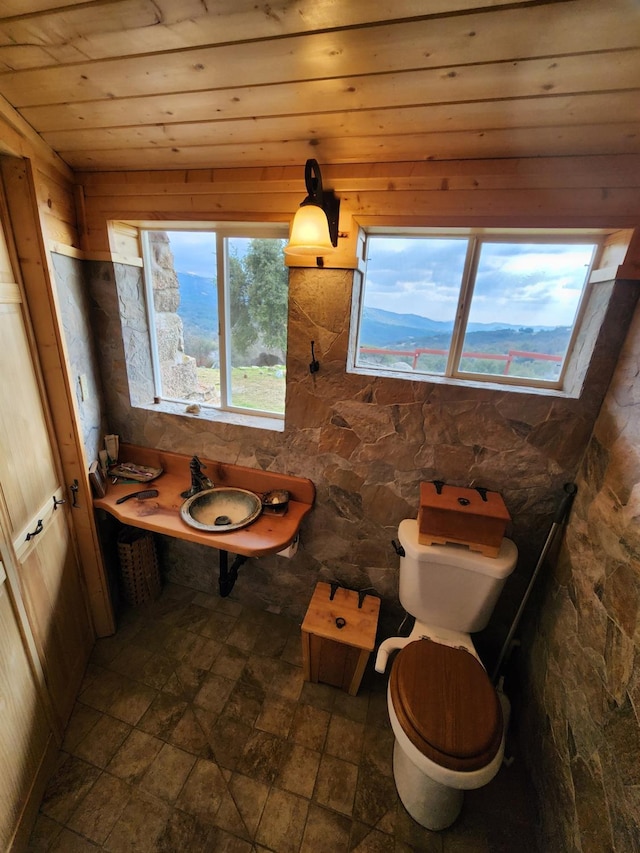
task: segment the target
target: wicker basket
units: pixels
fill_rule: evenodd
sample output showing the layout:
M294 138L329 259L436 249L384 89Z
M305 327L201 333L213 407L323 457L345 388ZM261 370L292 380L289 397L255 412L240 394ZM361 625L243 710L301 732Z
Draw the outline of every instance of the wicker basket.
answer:
M142 529L126 526L118 536L118 553L120 562L123 597L127 603L137 606L153 600L159 596L161 589L161 583L153 534Z

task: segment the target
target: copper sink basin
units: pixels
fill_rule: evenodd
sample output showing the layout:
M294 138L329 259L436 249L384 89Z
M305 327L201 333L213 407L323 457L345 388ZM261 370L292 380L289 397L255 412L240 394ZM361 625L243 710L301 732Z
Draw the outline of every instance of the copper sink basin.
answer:
M250 524L259 516L262 509L262 502L260 498L250 491L229 487L219 487L202 491L185 500L180 509L181 518L190 526L201 531L222 533L242 528Z

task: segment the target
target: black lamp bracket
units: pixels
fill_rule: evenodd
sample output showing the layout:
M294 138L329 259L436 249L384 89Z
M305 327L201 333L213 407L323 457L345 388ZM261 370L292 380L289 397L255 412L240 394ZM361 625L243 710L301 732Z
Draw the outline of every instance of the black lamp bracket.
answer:
M338 247L338 228L340 201L333 191L323 189L322 178L319 163L314 159L307 159L305 167L305 185L308 194L300 206L312 204L318 206L324 211L328 221L329 235L333 246Z

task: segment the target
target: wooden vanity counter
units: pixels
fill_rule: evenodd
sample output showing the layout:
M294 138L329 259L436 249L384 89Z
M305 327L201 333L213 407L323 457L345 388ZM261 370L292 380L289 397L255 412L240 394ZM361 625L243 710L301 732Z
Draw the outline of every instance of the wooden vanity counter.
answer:
M94 507L107 511L122 523L248 557L259 557L276 553L286 548L294 541L303 519L311 510L315 497L315 488L312 480L200 458L206 475L215 485L246 489L260 496L273 489L287 489L291 495L285 515L264 512L247 527L224 533L203 532L189 526L180 516L180 509L184 499L180 494L191 487L190 461L192 456L122 444L119 453L119 461L163 468L163 474L149 483L108 483L105 498L94 498ZM127 494L150 488L158 489L159 495L142 501L133 498L121 504L116 503L117 499Z

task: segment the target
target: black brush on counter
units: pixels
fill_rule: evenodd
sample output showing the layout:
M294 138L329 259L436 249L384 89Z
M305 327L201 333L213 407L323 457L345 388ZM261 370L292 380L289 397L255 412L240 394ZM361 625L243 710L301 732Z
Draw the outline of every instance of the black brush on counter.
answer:
M141 501L149 498L156 497L160 494L157 489L146 489L148 490L137 491L121 497L116 500L116 504L120 504L134 497Z

